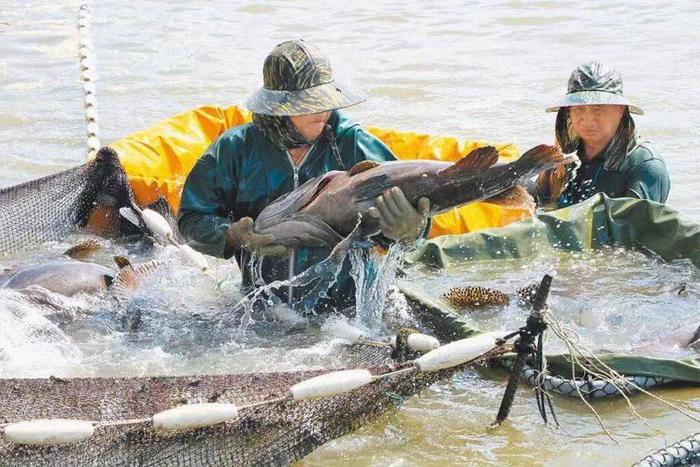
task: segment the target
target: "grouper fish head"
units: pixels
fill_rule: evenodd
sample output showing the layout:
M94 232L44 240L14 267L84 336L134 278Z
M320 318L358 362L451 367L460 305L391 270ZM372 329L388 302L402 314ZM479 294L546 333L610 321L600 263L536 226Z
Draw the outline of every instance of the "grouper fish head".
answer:
M366 237L379 233L378 224L365 215L370 207L374 206L378 197L393 187L399 187L414 206L422 196L431 200L431 216L468 203L484 200L500 205L534 207L534 201L518 183L522 180L559 165L574 162L574 156L565 157L553 146L540 145L526 152L515 162L498 165L498 151L490 146L476 149L456 163L416 160L394 161L380 164L372 161L363 161L347 172L333 172L311 180L293 192L267 206L256 219L255 231L262 234L272 234L278 244L290 247L333 247L352 232L358 224L358 219L362 219L362 235Z
M126 234L138 233L129 222L123 222L118 209L132 205L133 197L128 178L120 162L117 152L109 147L103 147L98 152L95 159L86 164L84 171L84 182L73 213L72 224L85 229L90 233L101 236L114 237Z

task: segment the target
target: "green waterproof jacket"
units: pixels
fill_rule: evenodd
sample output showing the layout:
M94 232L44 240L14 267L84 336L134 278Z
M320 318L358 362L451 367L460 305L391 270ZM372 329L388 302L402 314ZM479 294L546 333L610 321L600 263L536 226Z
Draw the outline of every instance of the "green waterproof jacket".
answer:
M225 236L229 224L247 216L256 219L263 208L281 196L295 189L308 180L333 170L347 170L362 160L389 161L397 159L384 144L338 111L333 111L328 122L335 131L337 148L345 167L340 167L327 141L320 142L313 146L299 167L294 167L289 156L261 135L250 123L230 129L216 140L197 162L188 176L183 190L178 218L178 226L182 234L195 248L204 253L225 258L235 254L242 271L244 285L252 284L247 251L226 251ZM286 279L305 270L328 256L330 250L318 248L299 248L292 257L265 257L261 273L265 282ZM354 292L352 280L349 276L349 264L345 264L326 305L343 307L352 303ZM281 289L276 292L283 300L288 300L288 289ZM295 300L300 299L305 291L297 289L293 292Z
M629 197L666 203L670 188L670 181L666 166L654 147L647 141L637 140L632 150L628 152L622 165L619 170L606 170L604 158L598 157L590 161L582 161L580 166L574 171L575 165L567 166L565 171L560 168L551 170L540 175L537 185L537 194L538 204L554 207L564 207L584 201L597 193L603 193L612 198Z

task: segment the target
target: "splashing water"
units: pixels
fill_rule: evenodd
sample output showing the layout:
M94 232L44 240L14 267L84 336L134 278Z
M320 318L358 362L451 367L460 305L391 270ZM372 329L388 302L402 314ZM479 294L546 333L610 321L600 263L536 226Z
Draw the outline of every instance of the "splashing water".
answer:
M4 377L24 376L28 373L40 377L46 377L73 366L81 358L81 351L57 325L50 320L50 315L44 307L32 303L20 292L5 289L0 292L0 319L3 324L0 328L0 366Z
M350 257L352 266L351 274L356 286L356 323L371 331L376 331L381 325L389 287L394 283L397 271L403 255L407 248L405 244L397 243L391 246L386 255L382 256L376 248L360 248L351 250Z
M300 303L304 313L314 313L315 307L320 299L327 297L327 291L336 283L338 275L342 268L343 261L330 257L289 279L275 281L257 287L242 299L233 310L233 317L242 312L235 340L242 338L248 326L254 323L252 315L256 305L261 302L270 307L278 305L282 302L274 293L274 289L280 289L284 287L298 287L307 286L315 282L313 288L303 296ZM254 274L253 283L258 285L260 277L258 268L263 258L254 258L253 268Z

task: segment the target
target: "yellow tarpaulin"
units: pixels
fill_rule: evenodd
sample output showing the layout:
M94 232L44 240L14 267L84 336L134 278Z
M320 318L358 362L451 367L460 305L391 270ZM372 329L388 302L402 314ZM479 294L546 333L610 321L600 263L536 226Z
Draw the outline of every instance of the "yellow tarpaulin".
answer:
M167 200L175 213L179 209L180 195L186 178L196 161L217 137L230 128L251 121L251 113L235 106L224 108L213 106L203 106L157 123L152 127L121 139L111 145L117 152L128 176L137 201L141 205L150 204L162 196ZM456 161L474 149L489 143L478 141L460 141L454 138L370 128L370 132L380 139L401 159L430 159L448 161ZM475 203L434 217L430 237L446 234L459 234L490 227L497 227L531 216L526 208L507 208L486 203ZM513 144L496 145L502 161L509 162L518 158L519 153Z

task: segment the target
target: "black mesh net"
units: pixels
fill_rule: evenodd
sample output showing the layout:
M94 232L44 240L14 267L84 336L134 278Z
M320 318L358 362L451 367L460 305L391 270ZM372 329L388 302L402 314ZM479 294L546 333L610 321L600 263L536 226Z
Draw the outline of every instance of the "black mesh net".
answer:
M412 371L397 372L344 394L301 402L286 398L292 385L330 370L207 376L132 378L38 379L0 379L0 424L44 418L69 418L100 422L91 438L77 443L48 446L26 446L0 441L0 465L285 465L302 457L324 443L356 429L439 379L449 377L463 366L431 373ZM156 413L179 405L207 402L233 403L240 407L264 401L274 401L254 408L242 408L236 419L209 427L176 432L153 428L149 420L123 424L125 420L148 418ZM410 363L400 364L388 363L378 364L375 360L368 368L374 376L408 367ZM373 347L365 359L389 361L389 350L382 352Z
M125 229L131 229L119 216L118 208L131 205L131 194L127 178L119 162L116 152L109 148L102 148L95 159L81 166L22 184L0 189L0 254L10 254L47 241L59 240L77 231L87 229L97 234L108 235L120 234Z

